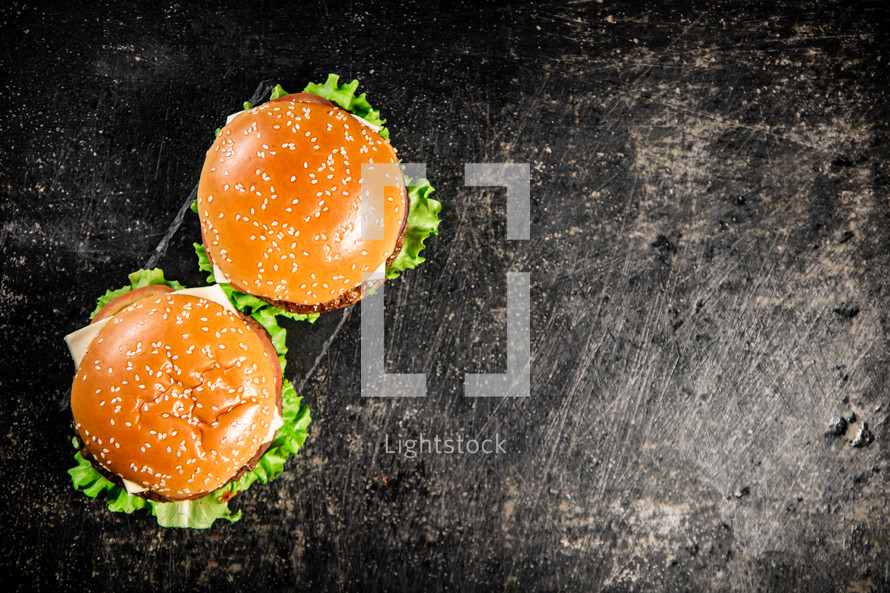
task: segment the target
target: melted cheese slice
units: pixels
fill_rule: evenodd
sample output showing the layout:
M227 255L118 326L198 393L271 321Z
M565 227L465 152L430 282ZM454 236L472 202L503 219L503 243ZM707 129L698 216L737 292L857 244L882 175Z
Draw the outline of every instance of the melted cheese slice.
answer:
M270 424L269 431L263 441L263 443L271 442L275 437L276 431L284 425L284 420L276 410L275 416Z
M121 477L121 479L126 490L130 494L136 494L147 491L149 489L134 482L128 480Z
M370 281L385 280L386 262L384 261L370 276L366 277L366 272L363 276L363 281Z
M215 262L212 265L212 271L214 278L217 283L222 283L231 284L222 270L217 266Z
M376 125L354 114L350 114L350 115L364 125L374 131L379 133L381 126Z

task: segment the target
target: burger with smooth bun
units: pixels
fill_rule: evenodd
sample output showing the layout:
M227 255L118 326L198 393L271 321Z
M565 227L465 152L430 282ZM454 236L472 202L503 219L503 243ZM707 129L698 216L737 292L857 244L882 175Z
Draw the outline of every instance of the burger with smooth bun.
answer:
M424 259L416 255L423 247L423 239L437 230L439 205L425 193L413 200L397 165L397 153L388 140L388 130L312 92L278 95L263 104L246 110L230 118L207 153L200 180L196 207L200 218L203 244L217 280L293 314L311 314L334 310L360 300L369 275L386 269L388 278L409 234L411 245L402 260L408 263L396 269L412 268ZM383 210L364 212L360 203L370 190L363 183L363 165L372 168L376 165L390 166L382 201ZM309 85L316 92L342 98L344 92L332 74L325 86ZM383 230L375 239L364 238L361 227L370 223ZM414 219L426 219L423 230L408 224L413 209ZM354 93L355 82L347 89Z

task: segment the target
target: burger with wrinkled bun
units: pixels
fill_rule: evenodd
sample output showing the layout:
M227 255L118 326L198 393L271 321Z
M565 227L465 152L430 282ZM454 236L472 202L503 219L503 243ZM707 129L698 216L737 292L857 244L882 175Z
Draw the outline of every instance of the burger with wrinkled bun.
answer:
M281 423L281 369L276 352L264 330L254 322L212 299L173 291L165 286L153 286L129 292L107 304L94 318L93 325L102 324L92 336L77 368L71 395L74 428L84 454L104 476L133 494L153 501L166 502L196 499L220 488L254 466L274 438Z
M376 223L383 227L382 238L365 239L361 232L362 164L397 164L396 150L379 133L375 126L311 92L283 96L236 115L221 131L208 152L199 183L197 203L203 242L218 281L293 313L317 313L337 309L359 300L367 277L393 261L402 247L409 206L402 174L383 190L383 213L374 213Z

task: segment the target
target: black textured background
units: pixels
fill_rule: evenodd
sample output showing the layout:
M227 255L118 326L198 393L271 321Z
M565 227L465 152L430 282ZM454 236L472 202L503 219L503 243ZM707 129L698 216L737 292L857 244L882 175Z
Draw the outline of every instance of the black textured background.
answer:
M0 388L0 575L23 589L59 590L674 591L890 591L888 480L890 213L888 194L888 11L882 2L585 2L393 5L241 1L221 8L204 3L3 3L0 13L0 253L0 338L3 348ZM445 209L440 235L428 241L428 263L387 286L387 364L390 371L428 373L428 397L423 400L362 400L359 395L359 310L328 314L314 326L289 324L289 374L314 415L306 446L280 479L237 497L245 518L201 532L159 529L150 516L114 514L71 488L68 393L73 368L61 337L84 323L97 295L149 261L194 186L215 127L266 79L295 90L332 72L357 79L386 118L404 159L424 163ZM531 272L532 387L529 399L471 400L463 397L463 374L505 370L505 272ZM463 186L464 162L529 162L532 182L531 241L506 242L503 191ZM398 457L384 453L384 439L420 435L505 438L506 455ZM190 212L158 259L170 277L200 285L191 243L199 234ZM826 435L834 417L852 418L841 436Z

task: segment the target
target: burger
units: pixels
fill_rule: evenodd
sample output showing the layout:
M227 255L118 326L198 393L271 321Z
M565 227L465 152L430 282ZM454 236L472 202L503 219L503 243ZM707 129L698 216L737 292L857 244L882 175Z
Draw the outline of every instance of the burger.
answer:
M438 230L440 204L428 196L434 190L425 179L415 183L403 178L398 165L399 159L379 114L368 105L365 95L355 97L356 82L340 86L333 74L324 85L310 84L303 93L286 94L278 85L268 102L231 116L208 151L198 186L196 210L200 218L203 246L214 280L293 315L310 315L338 309L359 300L369 287L425 260L420 255L425 238ZM386 179L378 209L361 207L371 191L362 174L376 168L384 169ZM372 226L380 230L376 235L364 231Z
M292 433L304 429L309 416L300 428L290 400L288 418L283 407L282 365L268 333L257 321L235 309L218 286L187 290L167 282L134 287L109 300L95 313L91 324L66 337L77 366L71 392L71 406L79 466L71 471L77 487L111 490L108 501L131 511L149 504L161 523L205 528L217 517L238 519L225 505L229 499L256 479L268 480L283 448L293 448ZM257 475L257 465L276 443L273 457ZM150 271L137 273L134 285ZM292 387L288 382L289 399L293 400Z

